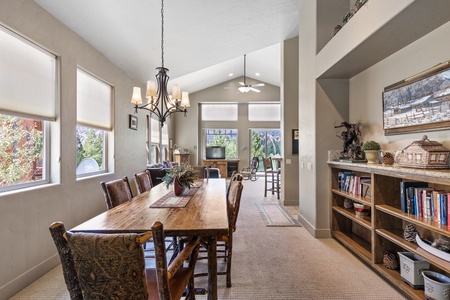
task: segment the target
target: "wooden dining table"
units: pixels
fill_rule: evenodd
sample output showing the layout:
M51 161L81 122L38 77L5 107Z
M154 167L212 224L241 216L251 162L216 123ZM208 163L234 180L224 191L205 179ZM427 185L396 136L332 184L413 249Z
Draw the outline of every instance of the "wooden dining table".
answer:
M228 235L228 223L226 201L226 179L220 178L218 179L205 179L200 182L197 192L192 196L185 207L169 208L154 208L150 206L169 193L171 188L167 189L164 184L160 184L122 204L111 209L71 229L74 232L112 233L139 232L151 231L152 224L156 221L163 223L165 236L201 236L206 242L208 261L208 299L213 300L217 299L217 235Z

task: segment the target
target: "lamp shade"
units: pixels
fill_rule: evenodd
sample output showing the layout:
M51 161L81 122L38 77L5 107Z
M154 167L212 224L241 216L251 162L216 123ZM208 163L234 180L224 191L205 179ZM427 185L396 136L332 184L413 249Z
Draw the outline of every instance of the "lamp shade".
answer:
M140 87L133 87L133 92L131 100L132 104L133 103L136 105L142 104L141 89Z
M148 82L147 80L147 85L146 98L157 97L157 94L155 81L151 80L149 80Z
M182 92L182 97L181 106L185 108L190 107L190 104L188 92Z
M172 98L175 102L176 101L181 99L181 94L180 87L176 84L175 84L172 89Z

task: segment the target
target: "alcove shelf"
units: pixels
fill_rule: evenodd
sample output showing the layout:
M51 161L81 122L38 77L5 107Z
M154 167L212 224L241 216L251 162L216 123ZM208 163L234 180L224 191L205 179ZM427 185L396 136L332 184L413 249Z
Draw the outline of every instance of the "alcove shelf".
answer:
M450 1L434 0L369 0L316 55L316 79L348 79L379 62L450 20Z
M333 237L394 286L409 299L425 299L423 290L415 290L401 279L400 270L389 270L383 264L383 255L386 250L394 253L408 251L420 256L431 263L431 269L447 275L450 275L450 262L434 255L421 248L414 242L406 241L403 236L405 225L414 223L420 235L432 240L440 235L450 237L450 231L448 226L439 224L414 215L401 212L400 195L400 181L422 181L427 182L429 187L450 192L450 170L428 170L368 164L357 164L328 161L330 178L331 228L331 233ZM340 180L343 172L350 172L358 176L370 177L371 198L365 198L341 190ZM351 209L343 208L344 198L369 205L371 209L370 217L359 217Z

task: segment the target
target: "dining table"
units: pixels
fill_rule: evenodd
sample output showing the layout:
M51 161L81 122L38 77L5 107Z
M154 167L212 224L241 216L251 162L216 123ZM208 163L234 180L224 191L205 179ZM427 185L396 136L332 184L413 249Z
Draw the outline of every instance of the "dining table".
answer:
M165 184L160 184L124 203L102 213L71 229L72 232L113 233L122 233L131 232L138 233L150 231L154 222L159 221L163 224L165 236L200 236L205 242L208 259L208 274L207 299L214 300L218 299L217 284L217 236L228 234L228 222L226 200L226 179L222 178L208 179L196 181L195 186L190 191L187 203L183 203L181 207L171 207L174 197L169 197L173 192L171 188L166 188ZM165 199L169 200L164 203Z

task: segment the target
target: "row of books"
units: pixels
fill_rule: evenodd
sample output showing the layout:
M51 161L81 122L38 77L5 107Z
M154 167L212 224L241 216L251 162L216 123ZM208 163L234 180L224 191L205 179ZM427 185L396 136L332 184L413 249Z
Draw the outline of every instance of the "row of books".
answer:
M361 197L371 198L371 176L360 176L351 172L338 172L338 187L343 191L351 193L357 196L363 196Z
M426 182L400 182L400 192L401 208L402 212L418 216L431 221L444 225L448 225L449 218L448 214L450 210L448 200L450 196L450 192L441 190L436 190L431 187L430 188Z

